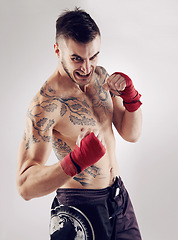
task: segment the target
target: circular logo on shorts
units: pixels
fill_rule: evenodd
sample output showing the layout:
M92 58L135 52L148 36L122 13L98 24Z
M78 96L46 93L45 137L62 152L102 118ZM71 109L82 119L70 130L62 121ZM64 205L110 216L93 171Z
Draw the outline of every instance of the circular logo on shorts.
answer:
M90 221L89 220L84 213L83 213L78 209L74 207L70 206L65 206L61 205L59 206L58 206L54 209L52 209L51 215L50 230L51 240L60 239L61 239L61 235L63 240L65 239L67 240L71 239L78 240L95 240L93 228Z

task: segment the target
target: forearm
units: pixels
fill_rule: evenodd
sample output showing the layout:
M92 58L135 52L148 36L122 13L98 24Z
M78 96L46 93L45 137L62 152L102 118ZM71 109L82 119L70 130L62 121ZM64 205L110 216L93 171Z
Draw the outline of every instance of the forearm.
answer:
M30 167L23 173L19 176L17 177L17 181L18 189L20 194L25 200L29 200L33 198L44 196L54 191L60 187L69 180L71 179L71 177L65 174L59 162L55 164L50 166L34 165Z
M132 142L136 142L140 136L142 127L142 113L141 108L138 108L137 110L133 112L128 112L130 111L125 110L123 114L121 123L119 131L120 135L127 141Z

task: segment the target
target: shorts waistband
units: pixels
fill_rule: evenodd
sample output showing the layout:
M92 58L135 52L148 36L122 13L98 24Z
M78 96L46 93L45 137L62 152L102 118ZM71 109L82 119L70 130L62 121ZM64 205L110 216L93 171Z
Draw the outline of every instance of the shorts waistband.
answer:
M57 189L56 193L58 194L56 196L58 200L61 204L73 205L71 204L90 203L94 203L102 201L104 201L110 196L115 198L116 190L118 187L120 192L121 189L123 184L121 178L116 177L115 181L112 186L101 189L71 189L63 188Z

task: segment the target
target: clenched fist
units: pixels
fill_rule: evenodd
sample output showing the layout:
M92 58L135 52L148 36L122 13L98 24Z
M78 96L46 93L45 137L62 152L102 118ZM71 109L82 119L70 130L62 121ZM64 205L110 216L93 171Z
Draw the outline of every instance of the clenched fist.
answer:
M120 72L115 72L115 73L111 75L103 86L106 91L108 90L113 94L116 96L120 96L123 100L123 103L125 107L129 112L133 112L137 110L141 105L140 98L141 96L136 89L135 89L131 79L125 74Z

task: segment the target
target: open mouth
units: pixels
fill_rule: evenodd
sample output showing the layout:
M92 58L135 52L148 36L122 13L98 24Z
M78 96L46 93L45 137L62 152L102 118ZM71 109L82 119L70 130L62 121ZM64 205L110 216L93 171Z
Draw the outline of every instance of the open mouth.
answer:
M89 77L91 73L87 74L83 74L79 72L76 72L76 75L80 78L84 78L84 79Z

